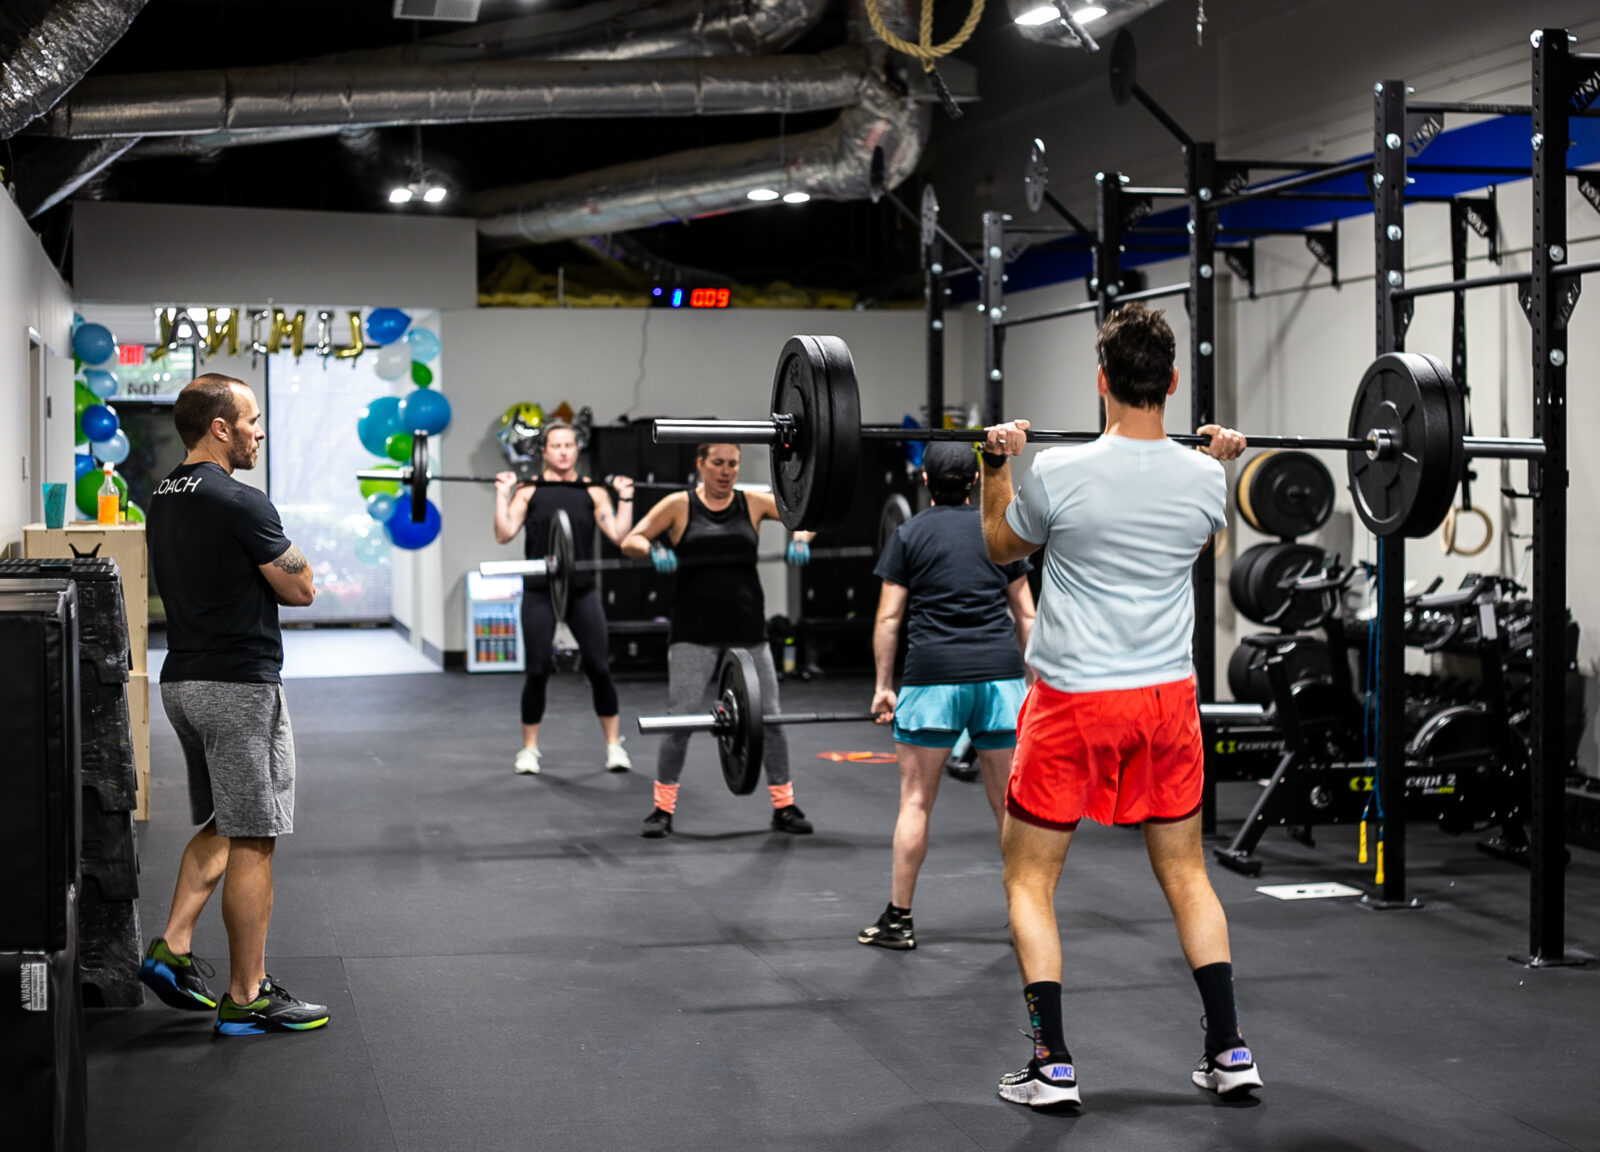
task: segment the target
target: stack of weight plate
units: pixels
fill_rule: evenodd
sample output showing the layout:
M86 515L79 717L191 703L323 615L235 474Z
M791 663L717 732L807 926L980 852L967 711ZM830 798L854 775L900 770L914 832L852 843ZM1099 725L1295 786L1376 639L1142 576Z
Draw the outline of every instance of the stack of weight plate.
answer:
M83 883L80 895L78 942L85 1004L94 1007L136 1007L144 1002L144 990L137 977L143 949L137 907L139 868L132 816L136 801L136 774L126 690L129 668L128 634L120 577L114 560L93 558L55 559L0 560L0 580L51 578L70 580L77 588L79 620L79 683L81 726L82 837L81 852Z
M1253 546L1236 557L1229 578L1230 597L1237 611L1252 622L1279 629L1278 633L1244 636L1230 660L1227 677L1236 701L1270 702L1266 671L1267 660L1276 655L1289 661L1290 684L1331 675L1327 644L1318 637L1304 634L1318 625L1329 608L1323 594L1296 594L1289 588L1296 577L1320 574L1326 561L1325 552L1314 545L1297 542L1296 538L1319 530L1331 515L1335 491L1331 474L1316 457L1302 451L1270 451L1257 454L1239 475L1235 495L1241 518L1254 530L1278 540Z

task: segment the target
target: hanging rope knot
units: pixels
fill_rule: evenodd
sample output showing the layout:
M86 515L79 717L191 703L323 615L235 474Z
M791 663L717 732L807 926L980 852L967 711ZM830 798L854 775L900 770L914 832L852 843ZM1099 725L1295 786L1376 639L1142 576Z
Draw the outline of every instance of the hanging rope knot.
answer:
M956 51L967 42L975 30L982 16L985 0L973 0L965 21L953 37L942 44L933 44L933 16L934 0L923 0L920 13L918 44L907 41L894 34L887 26L879 10L879 0L867 0L866 6L868 18L874 33L890 48L921 61L925 72L932 72L937 60Z

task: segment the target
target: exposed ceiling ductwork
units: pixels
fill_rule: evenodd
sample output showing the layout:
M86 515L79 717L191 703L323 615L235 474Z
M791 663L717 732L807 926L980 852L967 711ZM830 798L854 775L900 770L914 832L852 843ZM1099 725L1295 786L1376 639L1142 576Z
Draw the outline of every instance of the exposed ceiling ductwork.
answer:
M249 138L238 133L287 130L297 136L392 125L474 123L551 118L698 116L809 112L848 106L860 97L869 61L861 48L847 47L813 55L619 61L497 61L454 64L300 64L275 67L97 77L86 80L37 123L35 131L67 139L224 134L235 144Z
M869 197L871 157L876 148L884 150L886 183L892 188L908 178L917 163L927 126L928 110L875 80L856 105L846 110L833 125L792 137L701 149L617 166L568 178L479 193L468 198L467 211L479 217L479 235L491 246L546 243L569 238L622 231L756 207L747 194L753 188L802 191L819 198L849 200Z
M0 139L8 138L51 109L125 32L147 0L6 0L0 7Z

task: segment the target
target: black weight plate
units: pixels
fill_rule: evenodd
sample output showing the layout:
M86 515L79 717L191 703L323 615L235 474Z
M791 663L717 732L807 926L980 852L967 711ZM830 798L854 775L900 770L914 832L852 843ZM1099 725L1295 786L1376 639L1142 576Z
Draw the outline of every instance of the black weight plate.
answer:
M1032 142L1024 174L1024 188L1026 201L1031 212L1039 212L1043 205L1045 192L1048 186L1048 169L1045 156L1045 147L1042 140L1035 138Z
M717 705L726 714L727 725L717 736L720 760L725 781L733 794L747 795L754 791L761 774L764 745L764 727L760 683L753 658L742 649L726 649L719 662L717 681Z
M1302 451L1264 452L1254 458L1241 473L1236 492L1238 505L1242 516L1252 527L1264 534L1289 539L1316 531L1326 522L1332 511L1335 493L1333 477L1318 458Z
M413 523L421 523L425 521L426 507L426 496L428 484L428 432L417 429L413 434L413 440L410 458L410 478L409 482L410 502L410 518Z
M1234 601L1240 612L1255 623L1297 632L1313 627L1323 616L1326 610L1322 593L1295 593L1288 587L1297 577L1321 573L1327 556L1322 549L1311 545L1291 543L1257 545L1245 554L1256 553L1250 564L1243 596Z
M1229 594L1235 610L1249 619L1255 619L1256 610L1251 604L1251 570L1256 562L1270 545L1263 544L1252 547L1235 558L1229 574Z
M546 579L554 619L559 622L565 620L570 593L575 557L575 543L570 520L565 510L558 509L551 523L545 557L547 566Z
M1125 105L1132 97L1137 84L1136 69L1136 51L1133 38L1127 30L1123 28L1113 40L1110 56L1110 84L1113 100L1119 106Z
M939 209L938 200L932 184L924 185L921 201L920 226L920 240L924 249L931 247L938 235L937 228Z
M1376 359L1364 375L1352 405L1349 435L1366 439L1375 429L1395 439L1394 450L1376 460L1369 452L1357 450L1347 453L1349 486L1359 517L1379 536L1426 536L1436 529L1450 509L1463 468L1465 415L1460 395L1444 366L1432 356L1412 353L1390 353Z
M840 526L848 515L858 475L860 418L856 376L849 349L843 340L832 336L794 336L787 341L781 354L773 385L771 412L792 419L796 434L792 448L773 447L771 481L781 520L791 531L811 531Z
M877 546L880 556L898 529L912 517L910 503L904 495L894 492L886 500L880 515L877 537Z

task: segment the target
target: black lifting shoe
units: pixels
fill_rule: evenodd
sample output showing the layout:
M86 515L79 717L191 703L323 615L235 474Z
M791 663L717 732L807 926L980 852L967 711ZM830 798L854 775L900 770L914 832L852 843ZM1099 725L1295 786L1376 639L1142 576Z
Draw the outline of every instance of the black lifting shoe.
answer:
M645 838L663 838L669 835L672 830L673 818L672 814L655 807L650 814L643 820L640 835Z
M897 950L913 950L916 946L913 921L909 915L899 916L890 904L875 922L862 929L857 938L859 943Z
M798 835L811 834L814 830L813 826L805 817L804 812L796 805L790 804L774 811L771 824L772 830Z

